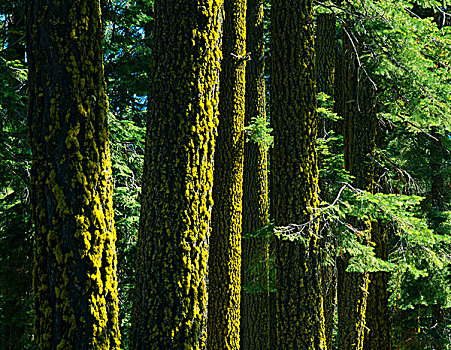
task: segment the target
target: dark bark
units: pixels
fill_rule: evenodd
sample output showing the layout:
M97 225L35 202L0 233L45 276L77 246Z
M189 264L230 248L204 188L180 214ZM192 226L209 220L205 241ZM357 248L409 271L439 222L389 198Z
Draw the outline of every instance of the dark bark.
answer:
M269 293L268 239L260 237L242 239L242 286L250 284L252 291L241 290L241 350L252 350L257 349L270 350L270 302L275 300L274 293ZM265 77L264 36L263 19L264 13L262 0L248 0L247 7L246 34L246 51L251 53L251 60L246 63L246 102L245 125L251 124L253 117L266 119L265 101L266 97ZM260 145L250 141L245 143L244 152L243 191L243 216L242 227L243 235L259 229L268 223L268 204L267 151Z
M388 282L391 275L387 272L373 272L369 274L370 282L368 292L367 313L366 311L367 319L366 326L369 331L365 334L364 345L364 350L370 350L376 349L385 350L391 350L391 335L390 312L388 305L389 294L388 289ZM388 242L390 227L388 223L378 222L372 222L372 241L375 245L375 251L376 257L384 260L388 260L389 251Z
M321 13L317 15L316 37L317 35L316 46L316 64L317 70L316 79L318 88L318 92L324 92L332 98L334 98L335 80L336 50L335 28L336 26L334 14ZM324 307L325 325L327 348L332 350L333 339L334 319L336 295L336 269L333 264L328 266L322 266L322 294L324 298ZM325 120L320 120L319 127L320 127L319 134L326 135L330 128L333 128L335 123ZM331 244L332 233L326 233L326 237L322 238L320 243L323 250ZM324 200L330 201L332 199L327 197L327 188L321 188L321 192ZM321 159L318 160L319 166L321 169ZM334 252L325 252L325 254L331 254Z
M37 343L41 349L119 349L118 308L116 266L115 234L112 204L112 181L107 122L107 101L105 90L101 42L102 34L100 7L99 1L33 0L28 8L27 41L29 65L29 120L33 160L31 172L33 217L35 228L35 255L34 278L35 308L35 333Z
M341 60L340 86L341 110L337 111L344 117L344 148L345 168L355 177L353 185L358 188L373 192L374 166L371 159L371 154L375 146L376 134L375 91L365 72L358 65L357 56L359 48L357 42L351 43L351 27L345 27L343 35L343 44ZM359 350L363 348L363 343L366 326L366 312L368 295L369 273L346 272L350 256L344 253L337 261L338 273L338 284L337 288L338 300L338 349ZM371 221L362 222L357 218L349 218L353 226L362 228L368 231L366 237L361 237L361 243L368 244L371 238Z
M271 157L271 217L277 226L283 226L310 222L302 233L306 243L276 238L276 275L278 340L277 349L326 349L323 307L323 298L321 294L321 272L319 262L318 224L313 218L313 210L318 204L318 182L317 155L315 146L317 131L315 67L313 29L313 10L311 1L274 0L271 7L271 124L274 131L274 146Z
M135 294L132 316L131 348L136 350L155 349L206 349L207 301L207 267L212 199L214 145L218 118L218 88L221 40L222 0L197 2L181 0L171 1L155 1L152 49L151 82L149 100L149 116L147 128L141 214L138 242L137 271Z

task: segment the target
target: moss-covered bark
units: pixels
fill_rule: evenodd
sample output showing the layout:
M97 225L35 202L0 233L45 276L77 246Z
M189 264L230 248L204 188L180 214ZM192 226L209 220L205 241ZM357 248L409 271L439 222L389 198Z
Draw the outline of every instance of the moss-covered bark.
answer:
M206 349L207 262L212 198L214 144L217 125L218 86L221 40L222 0L189 1L185 0L167 1L161 0L154 3L155 22L153 31L150 97L147 129L141 215L138 243L136 289L133 309L131 345L133 349Z
M335 26L336 26L334 14L321 13L317 15L316 38L316 61L317 73L316 77L318 92L323 92L334 98L336 51ZM327 266L322 266L322 292L324 299L324 311L327 348L332 349L333 338L334 318L336 295L336 283L337 279L335 266L329 265ZM325 134L330 128L326 120L321 120L319 126L319 134ZM326 249L328 237L321 239L321 247ZM326 188L321 188L321 192L325 200L332 200L324 196L327 192ZM319 159L319 165L321 168L321 159Z
M220 76L221 90L219 105L220 118L216 145L215 158L213 198L215 203L212 213L212 230L210 242L209 273L208 334L208 349L226 350L239 349L240 345L240 307L241 285L241 251L242 195L244 141L245 87L246 40L246 0L224 0L223 57Z
M104 82L101 43L102 32L99 1L33 0L28 9L29 112L31 143L33 155L32 172L32 202L36 241L34 275L36 341L41 349L119 349L118 308L116 268L115 234L112 205L112 183L107 124L107 101Z
M321 294L321 272L319 264L319 242L317 238L318 227L312 210L318 203L318 181L317 156L315 144L317 132L316 97L313 20L312 0L273 0L271 10L271 124L274 131L274 146L271 158L271 216L277 226L284 226L292 223L299 224L311 221L302 234L306 240L306 245L300 242L277 239L276 274L278 341L278 349L326 349L323 307L323 298Z
M241 327L240 334L242 350L252 350L256 349L267 350L271 349L269 340L270 312L269 306L270 296L268 285L268 268L265 264L268 260L268 240L263 238L250 238L242 240L242 285L251 284L253 289L250 293L243 289L241 295ZM266 119L265 103L266 99L263 18L264 14L263 0L248 0L247 5L246 36L246 51L251 53L252 59L246 64L246 102L245 125L251 124L253 117ZM243 212L242 229L244 235L268 224L268 202L267 151L262 146L252 142L246 142L244 149L243 191ZM255 277L259 281L255 284L250 283Z
M354 45L349 41L348 34L343 33L343 48L341 66L341 97L344 101L339 105L343 108L338 112L344 117L344 146L345 168L355 177L354 186L372 192L374 177L374 166L371 160L371 154L375 147L376 133L375 92L373 87L362 69L359 69ZM342 258L338 258L338 286L337 290L338 298L338 349L359 350L363 348L363 342L366 329L366 314L368 293L369 273L346 273L349 259L348 254L344 254ZM349 218L355 221L354 226L364 226L368 234L362 238L362 243L370 242L371 236L371 222L360 223L357 218ZM345 28L349 33L351 29Z

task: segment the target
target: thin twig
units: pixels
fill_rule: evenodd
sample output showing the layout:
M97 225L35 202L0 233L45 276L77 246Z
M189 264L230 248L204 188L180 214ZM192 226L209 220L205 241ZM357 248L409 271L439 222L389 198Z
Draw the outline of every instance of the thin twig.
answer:
M439 142L439 140L435 137L422 128L416 125L408 120L404 119L404 123L405 122L408 124L421 131L431 139L433 139L435 141Z

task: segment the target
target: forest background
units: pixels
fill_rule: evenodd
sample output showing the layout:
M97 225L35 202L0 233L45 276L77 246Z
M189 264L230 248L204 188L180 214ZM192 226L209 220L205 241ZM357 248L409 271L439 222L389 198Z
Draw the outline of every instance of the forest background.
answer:
M448 3L432 1L348 1L339 4L332 2L315 2L316 29L321 21L333 18L332 43L327 54L321 53L322 32L317 30L317 75L331 61L335 78L331 86L318 81L319 92L318 111L321 118L317 141L320 169L321 228L328 238L324 251L329 266L335 266L335 260L348 253L352 258L348 270L358 273L384 271L388 290L388 309L393 347L401 349L451 349L451 257L450 238L451 216L450 148L451 62L451 20ZM25 1L2 1L0 12L0 141L0 321L0 349L33 349L33 296L32 291L33 235L30 204L30 174L31 154L27 125L27 60L25 52ZM139 219L150 60L150 41L152 37L153 1L102 1L102 13L105 33L103 42L105 73L110 110L108 114L114 178L114 211L117 234L120 322L123 349L128 349L136 258L136 244ZM371 85L378 130L376 146L368 158L376 173L372 191L355 185L355 177L347 169L338 103L344 86L337 83L345 72L342 54L348 39L353 53L358 55L358 77ZM382 256L360 240L365 230L348 217L370 218L387 225L386 251ZM255 142L272 144L267 120L256 120L248 129ZM242 274L252 274L253 280L245 288L248 293L267 293L259 288L263 276L259 264ZM270 60L270 3L265 1L265 59ZM271 224L257 232L243 232L249 239L272 240L274 228ZM265 263L273 263L272 245ZM268 94L266 109L270 119L271 101ZM266 76L269 82L271 64L266 64ZM275 291L270 279L269 292Z

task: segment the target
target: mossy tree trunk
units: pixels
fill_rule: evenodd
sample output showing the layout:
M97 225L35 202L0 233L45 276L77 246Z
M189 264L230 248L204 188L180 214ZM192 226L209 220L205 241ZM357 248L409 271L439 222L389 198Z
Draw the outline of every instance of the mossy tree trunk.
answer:
M270 297L268 282L269 275L268 256L268 242L266 238L257 237L242 239L242 286L249 285L250 291L242 289L241 296L241 327L240 334L242 350L270 350L270 317L276 315L270 315L269 303ZM252 124L252 117L266 119L265 101L266 97L263 16L264 18L263 0L248 0L247 7L246 34L247 38L246 51L251 53L252 59L246 64L246 102L245 125ZM243 195L243 214L242 227L243 235L259 229L268 223L268 195L267 150L261 145L251 141L244 144Z
M316 38L316 62L317 72L316 77L318 92L323 92L334 98L335 78L336 46L335 31L336 31L335 14L321 13L317 15ZM327 348L332 350L336 291L336 281L337 283L336 269L334 265L322 266L322 292L324 299L324 311ZM332 124L325 120L321 120L319 126L319 133L325 137ZM322 237L321 242L322 249L325 249L331 241L331 237L332 233L326 233L327 237ZM321 188L325 200L331 200L327 194L327 188ZM319 165L321 168L321 159L319 159Z
M31 176L32 180L32 201L36 243L35 250L34 282L35 304L35 334L39 349L119 349L120 339L118 324L118 304L117 291L115 234L112 205L112 172L108 139L107 118L108 105L105 90L101 45L102 31L99 1L33 0L28 6L29 111L30 132L33 157Z
M356 43L351 43L349 37L351 28L347 27L343 35L343 48L341 66L341 86L342 110L338 112L344 117L344 147L345 167L355 178L353 185L358 188L372 192L373 187L374 175L374 166L371 160L371 154L375 146L377 121L375 111L375 91L363 69L359 69L355 48L357 47ZM343 254L343 257L337 259L338 275L338 349L359 350L363 348L363 342L366 329L366 314L368 294L369 273L346 273L349 259L349 254ZM361 222L356 218L350 218L354 226L364 228L367 233L366 237L362 237L362 244L368 243L371 238L371 222Z
M153 11L155 15L152 46L152 55L149 117L147 128L141 214L138 243L136 287L132 318L131 349L206 349L207 299L207 267L212 199L214 145L217 123L219 66L221 57L221 46L222 0L189 1L185 0L157 0Z
M313 17L312 0L273 0L271 10L271 124L274 131L274 146L271 157L271 199L270 212L276 226L283 226L310 222L301 233L306 243L276 238L277 335L278 339L278 349L326 349L325 330L325 323L323 311L323 297L321 293L321 273L319 258L318 224L314 219L312 208L318 207L318 179L316 143L317 128Z
M223 59L221 66L220 80L221 88L219 106L219 122L215 156L213 199L215 204L212 211L212 232L210 242L209 275L208 330L208 348L217 350L240 349L240 307L241 285L241 252L242 196L244 139L245 91L246 36L246 0L224 0Z
M368 297L366 317L366 326L369 331L365 334L364 345L364 350L371 350L375 348L383 350L392 350L391 313L388 302L390 294L388 290L388 284L390 277L390 272L377 271L369 274L370 281L368 289ZM374 245L374 250L376 257L384 260L388 260L390 251L389 242L394 235L394 227L393 223L380 220L372 222L371 240ZM380 148L385 149L388 141L385 136L391 129L379 123L377 130L376 145ZM386 170L376 166L376 175L379 180L377 186L379 190L385 193L390 193L389 183L385 181L383 175Z

